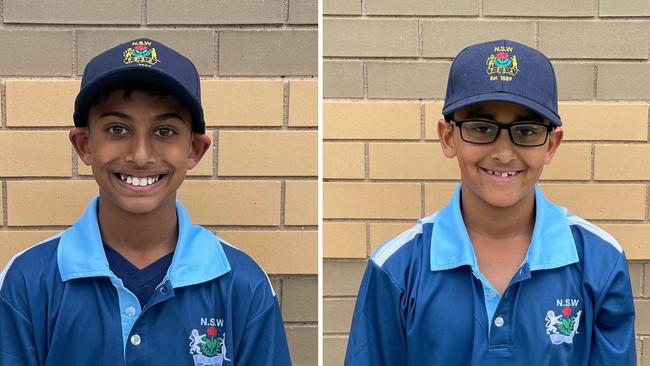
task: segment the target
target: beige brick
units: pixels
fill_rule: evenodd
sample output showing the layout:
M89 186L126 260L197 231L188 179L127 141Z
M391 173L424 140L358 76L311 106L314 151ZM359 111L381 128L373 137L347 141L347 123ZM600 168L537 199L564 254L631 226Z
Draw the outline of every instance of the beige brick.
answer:
M370 62L367 64L368 72L368 98L406 98L410 99L425 98L444 98L450 63L446 62Z
M285 218L284 225L318 225L318 186L317 181L286 181Z
M643 358L642 357L642 349L643 343L641 337L636 336L635 339L636 351L637 363L638 366L639 362L644 362ZM646 366L647 366L647 363L644 363L641 365Z
M317 231L255 231L219 231L218 235L249 255L269 274L316 274L318 270L317 265Z
M33 30L19 29L11 30L5 29L0 31L0 67L0 75L27 75L50 76L70 76L72 72L72 43L73 35L72 31L48 30Z
M318 281L316 277L311 276L309 277L294 277L288 278L283 281L283 294L282 317L285 322L318 322Z
M363 85L363 63L356 61L333 61L323 60L323 90L324 98L363 98L364 94Z
M425 185L425 215L427 216L432 214L443 208L450 200L457 185L456 183L429 183Z
M331 260L326 260L323 264L323 296L355 296L358 292L361 281L367 262L364 260L351 261Z
M645 218L645 202L646 192L645 185L637 184L554 184L548 183L542 185L543 190L548 199L557 204L566 207L572 212L586 219L619 219L640 220Z
M642 366L650 366L650 353L646 351L644 352L642 351L649 349L650 345L650 338L646 337L636 337L637 355L637 362L642 362ZM642 353L645 357L641 357Z
M348 333L350 329L351 321L355 303L355 298L345 298L343 299L323 299L323 329L324 333Z
M188 180L179 188L178 199L185 204L194 223L202 225L280 225L280 181L226 181Z
M420 139L420 108L419 103L413 102L353 102L324 102L323 107L323 133L325 139Z
M609 17L611 16L616 17L620 16L627 17L631 17L650 16L650 3L646 0L599 0L599 15L602 17Z
M313 79L311 80L293 80L290 82L289 111L288 122L289 126L318 126L318 84L317 80Z
M545 166L541 178L543 180L557 179L560 180L589 180L591 177L591 144L575 144L567 143L561 145L550 164Z
M418 21L413 19L324 19L323 56L352 56L371 57L394 56L415 56L419 55L418 42Z
M70 225L75 222L85 209L92 197L98 194L98 188L94 181L89 180L83 181L62 181L49 180L45 181L7 181L7 217L9 226L34 226L57 225Z
M650 224L640 224L600 224L598 225L611 234L616 238L624 249L626 256L628 260L650 260L650 246L647 241L648 237L650 237Z
M443 118L442 113L444 102L426 102L425 105L425 138L428 140L438 140L437 126L440 119Z
M323 14L330 15L350 15L361 14L361 0L323 0Z
M369 174L371 179L456 179L460 178L460 174L456 160L445 157L442 153L439 143L431 142L426 143L371 143L369 146Z
M73 80L6 80L6 110L7 126L11 127L34 126L42 127L47 126L60 126L73 127L72 117L74 108L74 102L80 86L79 81Z
M365 174L365 159L364 144L360 143L339 143L325 142L323 145L323 174L324 178L364 178Z
M33 230L28 231L0 231L0 272L13 256L30 247L58 233L58 231L45 230L41 231Z
M221 131L219 135L218 152L219 159L218 174L222 176L317 176L317 131Z
M612 144L596 144L595 149L595 157L594 178L598 180L650 180L650 145L634 145Z
M478 7L475 0L463 0L451 2L440 0L417 0L405 1L383 0L366 0L366 13L369 15L415 15L419 16L428 15L478 15Z
M561 100L579 100L592 99L594 96L594 73L595 65L592 63L581 63L553 62L553 66L556 73L558 87L558 98Z
M581 140L642 141L647 140L648 120L648 104L602 103L560 103L559 110L565 132L564 140ZM621 128L620 124L614 121L625 121L625 128Z
M464 20L433 20L431 21L422 21L423 52L423 56L428 57L454 57L463 49L471 44L504 38L519 42L528 45L535 45L535 31L534 22L530 21L486 21Z
M323 183L324 195L323 204L325 218L376 218L411 219L420 217L420 184L414 183Z
M375 252L384 242L395 237L401 233L414 226L415 222L410 223L370 223L370 250L371 254Z
M641 284L643 271L643 263L635 262L629 262L628 265L629 273L633 294L634 297L640 297L642 292Z
M323 336L323 366L339 366L344 364L344 360L345 354L347 348L348 336L340 336Z
M289 23L294 24L318 24L318 4L317 0L289 0Z
M596 98L606 100L645 100L650 99L650 64L646 63L598 63L597 68L598 73Z
M367 258L366 239L366 225L362 223L323 222L323 258Z
M590 16L594 16L594 7L593 0L580 0L568 2L560 0L549 0L542 2L531 0L526 0L514 2L508 2L504 0L485 0L483 4L483 13L487 16L530 16L535 17L552 16L569 17Z
M207 130L206 133L212 139L212 144L199 163L192 169L188 171L188 176L211 176L213 169L212 170L213 165L215 146L215 141L214 134L212 130Z
M11 131L1 131L0 136L0 177L16 177L25 176L29 177L46 176L55 176L60 177L71 176L71 149L67 132L51 131L46 132L36 131L23 132Z
M202 30L198 29L184 30L168 29L170 30L134 29L125 30L121 29L96 29L94 30L77 30L77 74L81 75L88 61L93 57L110 48L136 38L145 37L154 39L176 50L192 60L199 73L203 75L214 75L215 67L213 60L215 51L214 32L210 30Z
M264 76L271 75L286 76L291 75L312 76L317 74L318 44L317 30L270 30L258 31L228 30L220 31L219 40L219 75L233 75Z
M283 0L251 0L214 2L210 0L147 0L147 24L204 24L208 25L215 24L262 24L283 23Z
M283 118L283 85L282 81L258 80L211 80L202 82L202 100L205 116L206 124L210 126L281 126Z
M292 362L295 365L316 366L318 363L318 328L315 326L288 326L285 328Z
M644 299L634 300L636 314L635 315L636 322L635 327L637 334L650 334L650 301ZM644 346L647 346L646 342L644 342Z
M78 175L83 176L92 176L93 174L92 170L90 166L85 165L81 159L77 159L77 165Z
M644 59L648 58L648 39L647 24L635 22L604 22L582 21L543 21L539 22L539 49L550 58L567 58ZM571 37L566 36L571 33ZM624 33L625 37L621 37Z
M89 2L81 0L58 1L52 0L6 0L4 4L4 19L6 23L41 23L64 24L141 24L141 3L137 0Z

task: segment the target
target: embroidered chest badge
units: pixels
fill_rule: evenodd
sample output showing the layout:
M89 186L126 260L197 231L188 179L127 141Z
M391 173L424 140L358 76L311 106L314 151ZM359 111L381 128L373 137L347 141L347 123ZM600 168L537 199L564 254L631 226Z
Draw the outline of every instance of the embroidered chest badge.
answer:
M572 344L574 335L578 333L578 331L582 310L577 310L580 300L576 299L558 299L555 306L563 308L557 316L553 310L548 310L545 319L546 332L549 336L552 344L558 345L564 343Z
M494 52L486 59L486 70L491 80L508 81L512 81L512 79L519 71L517 57L513 53L513 47L500 46L494 48Z
M189 336L189 351L193 358L194 366L222 366L225 361L232 361L227 357L226 338L225 329L219 337L219 332L224 328L223 323L223 319L205 318L201 318L201 322L202 328L192 330ZM202 330L205 333L201 334Z
M133 41L131 47L126 49L123 53L123 60L125 64L136 63L142 66L152 66L160 61L157 57L156 49L151 46L151 42L147 41Z

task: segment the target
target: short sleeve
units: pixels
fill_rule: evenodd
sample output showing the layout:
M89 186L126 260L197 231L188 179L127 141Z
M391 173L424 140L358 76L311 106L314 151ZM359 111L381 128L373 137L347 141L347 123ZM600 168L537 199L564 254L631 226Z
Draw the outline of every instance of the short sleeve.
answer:
M385 272L371 260L368 264L362 281L354 311L345 360L345 366L360 366L371 365L375 366L390 365L406 365L406 340L403 311L404 291L394 284L389 275Z
M635 336L634 325L634 308L633 297L628 270L627 262L622 252L610 275L596 307L594 330L594 335L592 341L592 350L589 365L595 366L606 365L631 366L636 365Z

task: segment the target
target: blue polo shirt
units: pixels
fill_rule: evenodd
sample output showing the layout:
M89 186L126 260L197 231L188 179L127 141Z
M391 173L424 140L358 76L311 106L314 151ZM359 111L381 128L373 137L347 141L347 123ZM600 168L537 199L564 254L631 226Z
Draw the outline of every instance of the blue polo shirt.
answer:
M525 260L501 296L480 271L461 213L459 185L448 205L435 214L420 220L415 226L382 245L371 257L364 275L355 307L345 362L346 366L381 365L555 365L636 365L633 300L626 260L621 247L613 237L601 229L546 200L539 188L535 187L535 225Z
M179 237L172 261L164 278L146 303L141 305L136 297L110 269L102 244L97 218L98 199L95 198L78 221L69 229L15 256L0 275L0 365L213 365L290 365L289 352L278 302L267 276L251 258L202 227L193 225L182 205L177 203Z

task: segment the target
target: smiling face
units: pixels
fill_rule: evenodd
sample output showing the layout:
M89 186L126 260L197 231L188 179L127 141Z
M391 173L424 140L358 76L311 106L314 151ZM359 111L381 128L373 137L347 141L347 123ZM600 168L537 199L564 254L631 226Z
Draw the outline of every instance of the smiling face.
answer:
M130 214L145 214L154 213L164 208L175 211L175 202L176 192L186 176L187 170L193 168L199 161L210 145L210 138L205 135L191 133L191 114L177 98L171 95L162 96L136 90L126 97L122 90L116 90L90 108L88 128L73 128L70 133L70 138L78 154L85 164L92 167L93 174L100 190L100 206L102 210L115 210Z
M463 205L471 203L503 208L512 207L526 200L531 204L534 200L534 185L541 175L544 165L550 163L561 141L563 133L561 128L557 128L551 132L545 144L537 147L521 147L513 144L506 129L502 129L494 142L487 144L474 144L461 140L460 129L443 120L439 120L438 130L444 154L449 158L456 157L461 171ZM453 120L464 120L474 118L488 119L503 124L525 121L533 121L548 125L548 121L543 121L538 115L521 105L504 102L486 102L459 109L454 112Z

